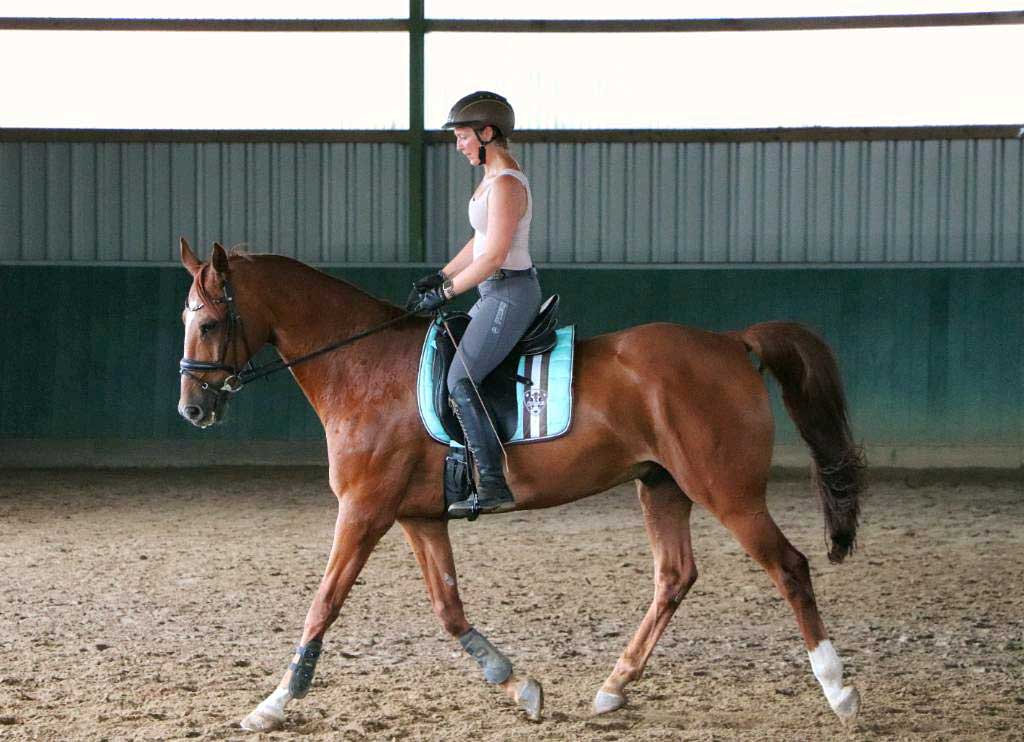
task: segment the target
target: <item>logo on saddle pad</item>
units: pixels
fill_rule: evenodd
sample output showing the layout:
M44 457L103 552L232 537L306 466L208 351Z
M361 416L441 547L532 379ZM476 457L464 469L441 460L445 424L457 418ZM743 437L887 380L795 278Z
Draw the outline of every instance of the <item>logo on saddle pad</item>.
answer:
M546 390L531 388L524 393L524 402L528 411L531 416L537 416L541 414L546 406L548 394Z

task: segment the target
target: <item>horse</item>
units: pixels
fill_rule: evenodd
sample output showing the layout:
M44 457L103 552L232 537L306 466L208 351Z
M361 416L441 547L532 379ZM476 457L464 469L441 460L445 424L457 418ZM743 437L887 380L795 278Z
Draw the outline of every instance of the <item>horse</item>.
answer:
M562 438L507 448L507 476L519 510L559 506L634 480L654 558L654 596L645 617L593 699L594 714L611 713L627 704L626 686L640 679L655 645L698 576L688 527L692 506L698 502L716 516L767 574L793 611L815 675L831 708L844 723L856 718L861 699L855 686L843 684L843 665L827 633L816 604L807 559L785 538L766 507L766 489L773 452L774 420L763 373L768 370L781 385L785 407L811 452L812 483L822 506L832 562L840 562L855 549L865 464L861 450L853 441L839 368L827 343L798 323L770 321L719 334L662 321L580 341L575 349L572 426ZM349 283L284 256L228 252L215 242L207 262L201 262L184 239L180 242L181 262L193 278L183 316L185 335L178 411L199 428L222 422L229 396L241 388L242 368L265 343L273 345L321 420L327 440L330 486L337 500L337 518L326 570L305 617L299 645L278 686L240 724L247 731L271 731L284 726L286 704L307 694L326 633L379 539L398 522L420 565L432 607L446 632L457 639L481 666L486 681L500 688L531 719L541 718L543 687L532 677L515 671L510 660L468 621L460 596L444 505L442 475L447 449L428 436L418 415L415 382L422 343L431 318L415 317ZM334 350L345 337L359 342Z

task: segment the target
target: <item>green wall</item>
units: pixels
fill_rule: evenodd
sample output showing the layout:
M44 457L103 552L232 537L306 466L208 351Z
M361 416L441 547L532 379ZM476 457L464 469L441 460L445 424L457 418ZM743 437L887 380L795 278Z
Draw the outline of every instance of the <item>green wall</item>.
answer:
M837 353L846 380L856 437L871 445L1024 445L1024 315L1024 268L778 269L543 269L544 292L561 293L563 323L576 323L583 337L651 320L671 320L713 329L737 328L766 319L800 320L820 330ZM1 267L0 284L5 319L0 329L0 439L253 440L316 440L323 436L315 417L287 373L257 384L233 400L228 425L200 432L177 417L177 364L183 344L180 315L189 281L183 269L164 267ZM400 301L422 268L362 269L332 271L385 298ZM778 425L782 443L797 440L788 420Z

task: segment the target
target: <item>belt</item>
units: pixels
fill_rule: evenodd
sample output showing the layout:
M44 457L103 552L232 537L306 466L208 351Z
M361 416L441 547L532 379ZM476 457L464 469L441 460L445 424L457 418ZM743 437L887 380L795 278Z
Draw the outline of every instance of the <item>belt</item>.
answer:
M527 269L512 270L514 269L498 269L485 280L502 280L507 278L527 276L536 276L537 272L535 267L532 266Z

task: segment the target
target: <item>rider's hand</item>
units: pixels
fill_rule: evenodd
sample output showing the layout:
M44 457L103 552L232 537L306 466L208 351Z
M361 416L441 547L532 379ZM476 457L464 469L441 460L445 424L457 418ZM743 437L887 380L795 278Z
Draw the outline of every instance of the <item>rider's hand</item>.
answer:
M422 293L442 286L446 278L442 271L436 271L436 272L426 275L416 280L406 302L405 306L407 311L413 311L415 306L419 303Z
M417 301L409 307L409 310L418 313L435 311L449 301L445 294L441 286L420 293Z
M424 276L416 280L413 285L418 294L428 290L441 287L447 277L440 270Z

